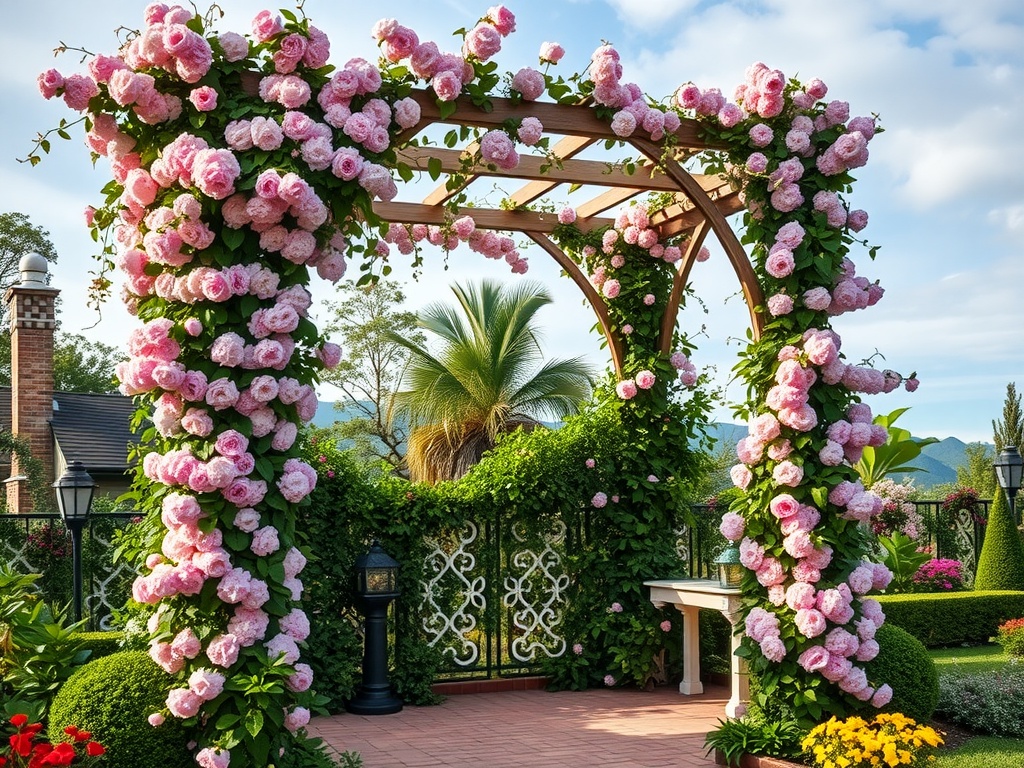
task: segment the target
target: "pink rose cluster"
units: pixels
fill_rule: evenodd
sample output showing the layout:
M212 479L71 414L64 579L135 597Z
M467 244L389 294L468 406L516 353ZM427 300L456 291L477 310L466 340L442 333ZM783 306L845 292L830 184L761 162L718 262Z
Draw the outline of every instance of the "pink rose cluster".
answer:
M696 383L698 376L696 367L685 353L678 351L670 355L670 364L677 370L680 383L688 387L692 386Z
M778 116L785 106L784 91L787 81L785 75L779 70L770 68L762 62L756 62L746 69L744 82L737 87L733 98L741 105L747 113L764 118L772 118Z
M455 220L450 227L445 228L435 225L416 224L412 225L390 224L384 239L385 246L394 246L401 254L412 254L416 249L418 244L425 241L450 252L456 249L462 243L466 243L471 250L491 259L503 259L510 267L513 274L525 274L528 269L528 259L521 256L512 237L492 231L479 229L471 216L465 215Z
M460 53L443 53L434 42L421 42L416 32L390 18L383 19L374 25L372 35L378 42L384 56L389 62L396 63L408 60L409 68L415 77L429 82L437 98L443 101L452 101L460 95L464 86L474 80L475 72L472 61L486 61L500 51L501 39L515 30L515 17L506 7L493 6L478 23L465 34L463 48Z
M640 87L634 83L620 83L623 73L619 54L613 46L607 44L598 48L592 56L589 71L594 84L594 100L601 105L619 109L613 115L611 126L615 135L625 138L640 130L647 134L653 141L660 141L665 135L676 132L682 122L675 111L648 104Z

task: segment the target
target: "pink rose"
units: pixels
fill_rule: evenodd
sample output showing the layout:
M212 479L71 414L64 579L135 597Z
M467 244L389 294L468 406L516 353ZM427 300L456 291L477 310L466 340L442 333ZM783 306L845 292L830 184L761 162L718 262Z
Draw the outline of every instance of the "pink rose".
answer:
M546 63L557 64L563 58L565 51L561 45L555 42L544 42L541 46L539 55L540 63Z
M619 397L624 400L632 399L637 393L637 386L633 379L627 379L619 382L616 386L616 392Z
M216 90L209 86L202 86L192 90L189 95L189 100L198 112L208 112L212 111L216 108L218 100L218 94Z

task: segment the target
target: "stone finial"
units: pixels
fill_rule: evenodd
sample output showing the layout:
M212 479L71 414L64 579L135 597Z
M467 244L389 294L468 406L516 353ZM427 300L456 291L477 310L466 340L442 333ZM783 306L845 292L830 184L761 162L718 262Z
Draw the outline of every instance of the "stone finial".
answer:
M48 271L48 264L46 259L41 255L37 253L26 253L19 262L20 280L19 286L32 288L47 287L46 279Z

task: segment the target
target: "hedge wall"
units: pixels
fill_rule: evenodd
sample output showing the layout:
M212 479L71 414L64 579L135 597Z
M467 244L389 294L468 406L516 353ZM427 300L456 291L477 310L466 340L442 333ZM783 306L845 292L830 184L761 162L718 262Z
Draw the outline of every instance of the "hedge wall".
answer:
M916 637L927 647L939 647L948 645L986 643L996 635L997 627L1007 619L1024 617L1024 591L977 591L957 593L881 595L877 598L883 606L887 622L900 627Z

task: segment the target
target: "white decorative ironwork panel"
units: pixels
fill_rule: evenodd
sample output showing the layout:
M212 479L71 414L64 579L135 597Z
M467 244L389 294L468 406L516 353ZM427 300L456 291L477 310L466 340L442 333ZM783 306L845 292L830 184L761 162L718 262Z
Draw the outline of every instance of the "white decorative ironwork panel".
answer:
M569 577L564 571L562 557L554 547L564 544L566 526L559 520L557 530L543 539L544 549L538 553L528 548L515 551L510 558L510 572L505 576L503 602L504 606L512 611L512 627L515 638L510 645L510 654L519 662L535 662L540 651L550 657L560 657L566 651L566 641L557 631L563 617L565 593L569 585ZM525 544L528 539L517 524L511 532L518 547Z
M455 664L465 667L474 665L481 657L481 633L477 631L477 613L482 613L486 607L486 578L482 575L476 576L472 573L477 566L476 556L467 549L478 540L479 529L470 521L454 547L449 553L443 542L431 539L426 540L434 548L426 558L427 572L431 574L422 586L423 596L421 610L424 614L423 627L429 638L429 645L435 646L439 643Z

